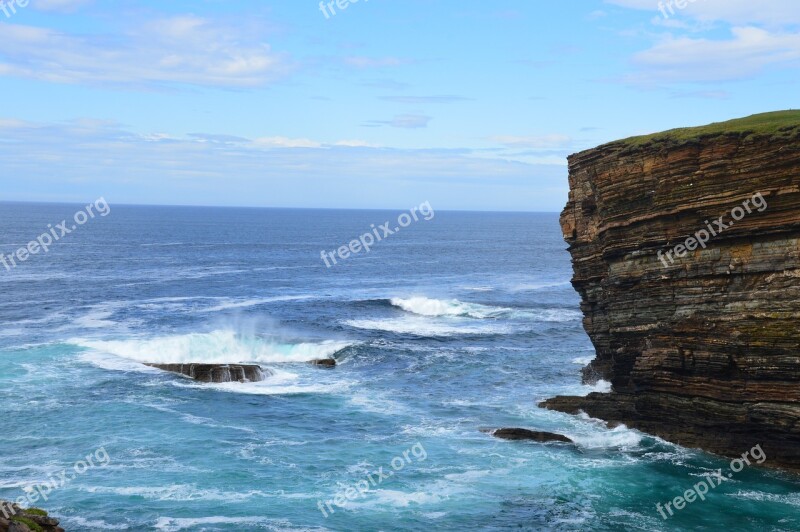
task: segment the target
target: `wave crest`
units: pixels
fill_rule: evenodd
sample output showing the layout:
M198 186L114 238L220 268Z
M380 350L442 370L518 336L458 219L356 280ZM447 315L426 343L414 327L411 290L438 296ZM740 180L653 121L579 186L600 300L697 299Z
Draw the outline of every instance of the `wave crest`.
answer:
M452 316L455 317L471 317L480 319L497 317L502 315L511 311L512 309L462 302L455 299L447 301L422 297L412 297L410 298L394 298L390 299L390 304L407 312L423 316L432 317Z
M220 330L209 333L196 333L161 337L149 339L135 339L116 341L88 340L79 339L71 342L77 345L138 362L166 364L167 363L299 363L321 358L328 358L353 344L348 342L338 341L309 342L290 344L279 343L252 336L242 336L231 330Z

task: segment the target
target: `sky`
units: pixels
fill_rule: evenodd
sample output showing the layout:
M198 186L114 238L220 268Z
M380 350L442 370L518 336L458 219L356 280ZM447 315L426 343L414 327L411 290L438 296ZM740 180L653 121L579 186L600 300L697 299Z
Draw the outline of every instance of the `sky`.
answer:
M316 0L20 0L0 3L0 201L88 202L103 196L109 203L314 208L406 209L428 200L438 210L560 211L568 198L567 155L620 138L800 106L800 6L796 0L567 0L350 0L321 4Z

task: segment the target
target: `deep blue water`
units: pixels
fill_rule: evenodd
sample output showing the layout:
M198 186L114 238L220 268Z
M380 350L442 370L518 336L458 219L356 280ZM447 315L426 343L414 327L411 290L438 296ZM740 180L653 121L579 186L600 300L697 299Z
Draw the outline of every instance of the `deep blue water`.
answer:
M595 388L580 385L579 370L594 353L581 324L577 297L569 283L571 269L556 214L437 213L431 221L420 220L362 253L326 269L319 251L336 249L378 224L397 218L399 212L137 207L111 205L111 214L92 220L9 272L0 265L0 400L4 430L0 439L0 498L13 499L64 469L73 477L37 504L61 518L66 530L729 530L800 530L800 483L788 474L748 468L665 522L655 509L729 462L621 427L611 431L596 421L540 410L536 402L556 394L587 393ZM9 255L82 207L0 203L0 252ZM203 385L141 365L145 362L256 362L276 372L263 383ZM499 441L479 429L514 426L564 433L578 442L575 447ZM393 459L403 467L327 518L319 508L381 467L391 471ZM340 365L332 370L316 369L304 361L334 355ZM99 463L78 475L73 466L89 454ZM99 448L109 457L101 468Z

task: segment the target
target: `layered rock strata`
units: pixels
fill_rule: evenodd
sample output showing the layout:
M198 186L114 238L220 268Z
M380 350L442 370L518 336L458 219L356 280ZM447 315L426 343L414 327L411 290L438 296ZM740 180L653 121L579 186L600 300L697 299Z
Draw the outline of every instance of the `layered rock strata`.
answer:
M573 260L573 285L580 295L585 327L596 350L596 358L584 371L584 380L606 379L612 383L612 393L550 399L541 406L570 413L583 411L595 417L632 426L674 442L736 457L760 443L771 465L800 470L800 210L800 112L790 111L756 116L720 124L619 141L569 157L569 201L561 216L561 226Z

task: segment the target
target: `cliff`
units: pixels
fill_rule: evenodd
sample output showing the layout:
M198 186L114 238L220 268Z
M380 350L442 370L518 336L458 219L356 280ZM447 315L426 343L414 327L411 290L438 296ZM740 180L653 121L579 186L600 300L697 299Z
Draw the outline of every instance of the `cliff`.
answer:
M573 286L581 296L585 327L596 349L596 358L584 371L584 380L602 378L612 382L612 393L576 397L558 397L544 402L541 406L570 413L582 410L592 416L625 424L686 446L695 447L735 457L760 443L771 465L800 470L800 283L800 110L760 115L699 128L689 128L615 142L569 157L569 201L561 216L561 226L573 260Z

